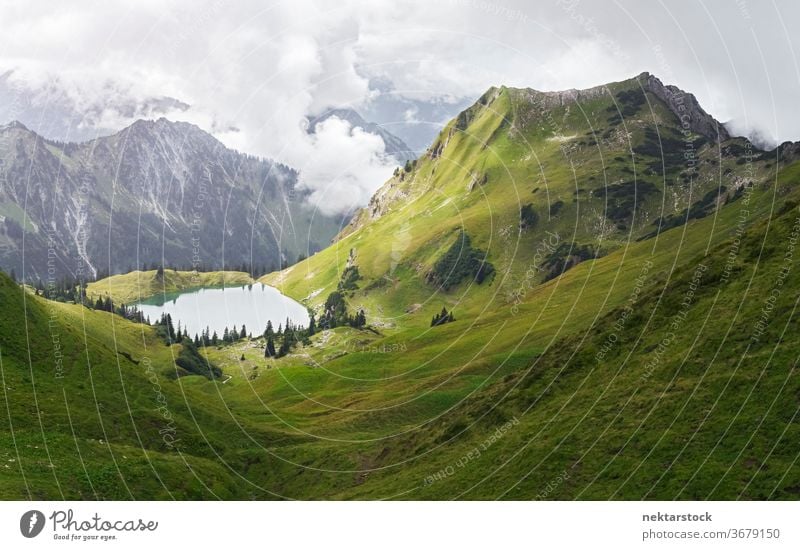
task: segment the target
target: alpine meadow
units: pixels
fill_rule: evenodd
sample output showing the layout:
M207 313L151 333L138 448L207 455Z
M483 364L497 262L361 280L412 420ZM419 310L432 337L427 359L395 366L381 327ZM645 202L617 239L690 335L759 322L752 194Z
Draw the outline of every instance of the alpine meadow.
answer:
M441 126L427 149L412 156L395 136L396 168L365 206L344 217L304 206L313 192L299 184L295 169L228 149L196 126L159 119L78 144L40 136L19 122L3 127L0 148L0 239L3 243L0 330L0 496L7 500L256 500L273 499L530 500L796 500L800 491L799 340L800 141L770 147L734 133L704 110L695 96L646 73L588 89L547 92L495 85ZM262 292L260 282L279 291L286 303L243 323L236 306L202 309L214 292ZM320 140L340 119L319 116L302 139ZM176 312L183 302L208 330L190 331ZM366 142L385 138L356 114ZM205 203L194 204L201 185Z

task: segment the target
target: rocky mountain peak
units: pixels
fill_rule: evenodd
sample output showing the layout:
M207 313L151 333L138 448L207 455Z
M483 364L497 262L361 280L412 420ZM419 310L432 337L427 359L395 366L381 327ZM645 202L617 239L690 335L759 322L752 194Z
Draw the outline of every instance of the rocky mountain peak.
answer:
M645 71L636 78L644 90L650 92L664 102L677 118L692 131L715 141L725 141L731 137L723 125L706 112L699 104L695 96L672 85L665 85L655 76Z
M602 85L584 89L570 89L558 91L541 91L529 88L525 90L533 98L545 109L562 107L569 104L573 104L594 99L608 94L608 89L607 85Z
M18 129L26 131L30 131L23 123L17 120L14 120L6 124L0 125L0 132L5 131L12 129Z
M667 107L688 130L714 141L725 141L731 137L723 125L706 112L699 104L695 96L675 86L663 84L661 80L648 72L644 72L634 78L618 83L605 84L585 89L570 89L558 91L541 91L530 88L518 89L506 88L516 95L523 101L535 104L542 110L555 109L600 98L612 96L614 87L621 86L650 93L664 103ZM484 97L494 89L490 89Z
M150 119L141 119L134 122L129 126L120 131L119 134L144 135L182 135L186 137L199 138L206 140L212 140L218 143L218 140L194 124L178 121L171 121L163 117L154 120Z
M48 236L37 228L52 227L56 233L60 264L67 270L83 269L93 273L100 268L116 272L158 261L171 265L188 266L201 256L204 268L257 263L262 267L279 264L281 258L320 248L335 234L339 226L337 220L316 214L311 234L311 213L305 207L305 193L295 190L297 173L285 166L226 148L219 140L192 124L162 118L137 121L115 134L81 143L63 143L46 140L17 122L0 127L0 163L0 215L23 210L30 223L23 228L11 227L13 238L6 240L6 250L0 252L0 266L33 276L47 266ZM289 234L282 224L284 219L293 219L303 230ZM252 241L239 236L255 234ZM21 251L25 235L25 257ZM0 222L0 239L5 225Z

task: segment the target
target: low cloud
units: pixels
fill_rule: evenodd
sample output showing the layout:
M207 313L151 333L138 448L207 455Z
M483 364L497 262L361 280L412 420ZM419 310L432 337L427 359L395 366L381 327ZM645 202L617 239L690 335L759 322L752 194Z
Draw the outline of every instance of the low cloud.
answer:
M647 70L695 94L705 109L720 120L734 120L743 135L756 131L773 142L800 138L800 110L793 108L800 91L800 71L793 52L800 51L800 35L788 31L787 23L798 19L800 5L779 1L755 13L743 10L740 3L706 5L683 1L654 6L631 0L603 3L560 0L547 4L518 1L483 2L460 0L434 3L412 0L396 2L297 0L274 3L178 0L165 8L162 2L75 2L46 5L10 1L0 5L0 73L10 70L29 85L45 89L55 82L79 109L124 97L139 105L154 97L174 97L192 106L189 110L170 113L171 118L194 122L232 147L300 168L302 182L321 209L346 211L353 203L364 204L373 190L382 184L391 167L375 138L333 123L321 134L309 136L302 125L306 117L330 107L353 107L367 112L389 94L417 102L458 105L497 84L548 90L585 87L627 78ZM397 112L395 121L439 125L440 119L427 121L405 107ZM121 124L126 122L118 109L100 109L99 124Z
M398 162L386 154L383 140L378 136L353 127L348 122L333 116L318 124L314 133L308 135L308 142L304 144L306 156L304 161L297 157L295 166L300 170L300 186L311 191L311 203L323 213L332 214L350 211L367 203L372 194L390 175Z

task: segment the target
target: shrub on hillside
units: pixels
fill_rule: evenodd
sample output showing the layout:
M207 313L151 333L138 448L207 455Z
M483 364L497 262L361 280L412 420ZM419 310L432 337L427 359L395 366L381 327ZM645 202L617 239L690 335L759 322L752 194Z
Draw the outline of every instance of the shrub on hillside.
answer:
M182 349L175 361L175 365L190 374L202 375L210 379L214 379L220 377L222 373L221 369L211 363L199 353L198 349L190 339L185 339L182 343Z
M471 246L470 238L465 232L461 231L453 244L439 259L434 265L432 270L427 274L427 281L440 287L444 290L448 290L466 279L471 279L480 284L492 277L495 271L493 265L486 260L486 253Z

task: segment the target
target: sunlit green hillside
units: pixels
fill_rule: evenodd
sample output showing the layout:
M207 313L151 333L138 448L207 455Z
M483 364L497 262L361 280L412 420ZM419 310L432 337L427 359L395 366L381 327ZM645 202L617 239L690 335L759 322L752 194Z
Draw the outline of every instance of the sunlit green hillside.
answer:
M5 498L110 498L497 499L789 499L800 491L797 311L800 226L800 168L791 145L766 153L740 138L730 138L690 99L644 76L592 90L548 93L494 87L448 125L422 158L399 169L330 247L293 266L261 278L322 316L331 293L343 295L350 312L365 311L367 327L319 330L280 359L266 358L263 337L206 347L201 353L224 374L213 380L176 370L174 362L182 344L166 345L153 328L73 304L57 304L32 295L2 276L2 369L7 422L0 490ZM89 285L89 293L125 300L193 287L185 273L131 273ZM222 283L222 274L200 274L204 285ZM431 322L445 307L453 322ZM64 356L56 372L55 341Z

